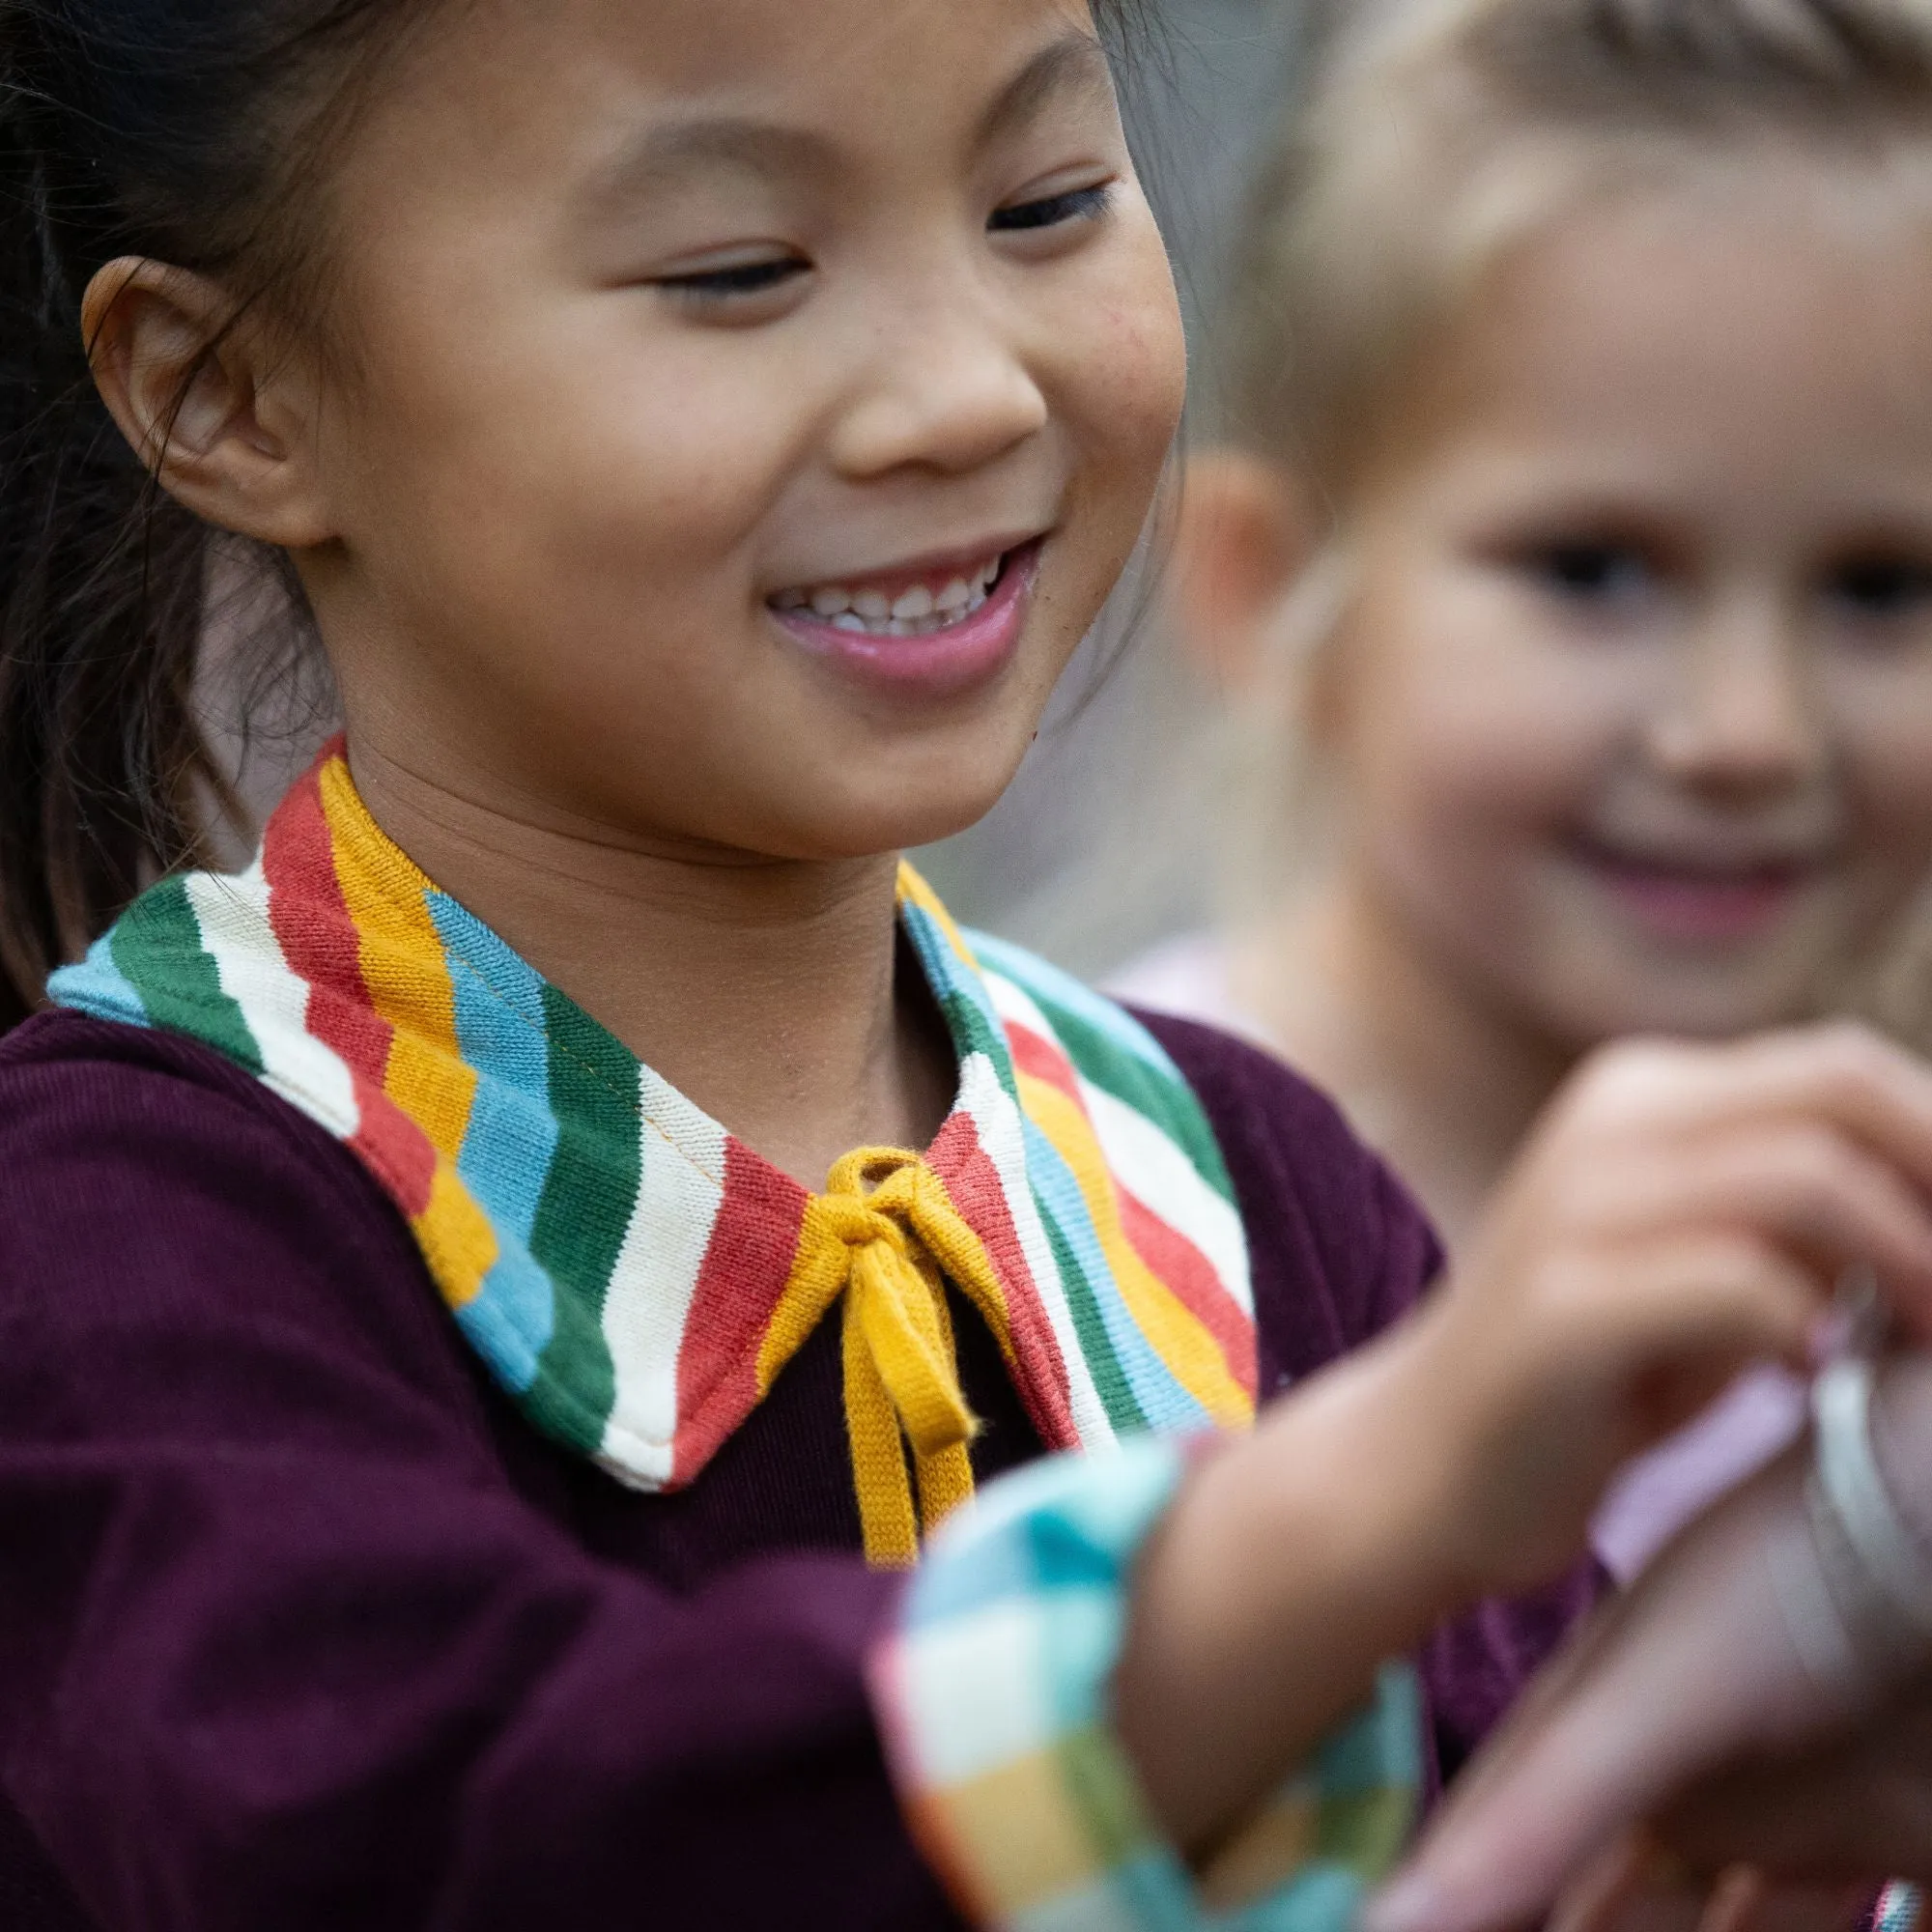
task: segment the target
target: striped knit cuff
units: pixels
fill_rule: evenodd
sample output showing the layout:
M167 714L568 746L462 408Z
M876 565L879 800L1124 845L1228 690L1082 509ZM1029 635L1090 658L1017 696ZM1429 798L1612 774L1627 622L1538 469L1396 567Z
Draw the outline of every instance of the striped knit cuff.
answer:
M1054 1457L993 1485L937 1537L906 1591L896 1628L875 1656L870 1678L896 1780L917 1836L965 1910L982 1925L1021 1932L1346 1932L1369 1888L1394 1865L1413 1824L1421 1782L1419 1688L1406 1665L1389 1668L1369 1710L1345 1727L1200 1878L1160 1835L1108 1717L1112 1679L1126 1629L1128 1580L1138 1552L1173 1498L1186 1463L1182 1445L1145 1436L1104 1455Z
M1878 1903L1873 1919L1874 1932L1918 1932L1923 1921L1923 1894L1918 1887L1902 1883L1894 1883L1887 1888Z

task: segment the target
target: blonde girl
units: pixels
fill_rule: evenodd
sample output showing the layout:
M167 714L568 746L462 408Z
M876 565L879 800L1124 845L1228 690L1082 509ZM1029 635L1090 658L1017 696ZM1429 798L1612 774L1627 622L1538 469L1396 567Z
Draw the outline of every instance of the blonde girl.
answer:
M1860 1010L1916 1037L1913 939L1932 852L1932 283L1922 268L1932 138L1932 14L1906 0L1413 0L1355 11L1277 142L1255 200L1221 369L1236 444L1193 466L1183 588L1190 636L1245 718L1255 761L1231 937L1187 942L1122 979L1123 995L1257 1033L1324 1083L1419 1195L1454 1252L1469 1239L1535 1118L1592 1049L1631 1034L1719 1038ZM1634 1478L1601 1525L1603 1553L1628 1574L1696 1503L1788 1437L1801 1409L1794 1386L1755 1378L1708 1430Z

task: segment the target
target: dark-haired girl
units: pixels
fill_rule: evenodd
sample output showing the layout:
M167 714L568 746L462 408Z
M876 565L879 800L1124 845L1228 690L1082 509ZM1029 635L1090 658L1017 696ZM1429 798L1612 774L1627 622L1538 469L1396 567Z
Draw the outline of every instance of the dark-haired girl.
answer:
M4 961L27 1020L0 1053L0 1914L10 1927L947 1926L1335 1926L1589 1586L1573 1569L1607 1475L1754 1354L1801 1359L1828 1283L1854 1257L1882 1263L1906 1316L1932 1329L1932 1075L1859 1037L1795 1037L1741 1051L1625 1053L1584 1075L1447 1289L1420 1304L1436 1251L1401 1191L1293 1075L1203 1029L1142 1023L1009 948L959 932L897 851L971 822L1012 775L1052 686L1136 542L1175 426L1183 364L1166 262L1123 145L1098 23L1077 0L480 0L471 5L6 0L0 675ZM249 574L315 634L348 726L274 814L245 873L198 869L210 771L186 703L212 582Z

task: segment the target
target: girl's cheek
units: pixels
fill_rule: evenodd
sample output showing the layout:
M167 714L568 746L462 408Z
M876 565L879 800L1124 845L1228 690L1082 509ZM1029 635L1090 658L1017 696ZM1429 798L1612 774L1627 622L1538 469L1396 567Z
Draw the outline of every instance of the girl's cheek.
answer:
M1179 308L1163 267L1153 299L1135 316L1123 317L1118 332L1122 343L1119 374L1128 382L1127 398L1144 419L1150 439L1166 447L1179 426L1185 399L1187 377L1185 341Z
M1419 838L1456 852L1464 867L1483 858L1464 835L1502 842L1546 836L1576 811L1598 780L1620 728L1621 711L1537 639L1512 633L1507 608L1478 603L1457 610L1448 583L1418 581L1414 592L1384 607L1386 628L1355 635L1359 675L1343 677L1342 715L1351 730L1377 746L1368 770Z
M1064 554L1079 577L1078 598L1097 612L1143 532L1180 422L1186 388L1186 354L1179 314L1165 258L1156 248L1155 258L1129 275L1117 270L1076 313L1062 317L1056 407L1074 456L1069 503L1079 509L1066 525Z
M1932 666L1921 675L1906 681L1880 705L1863 704L1849 712L1841 740L1843 760L1861 793L1865 813L1882 838L1907 846L1917 855L1932 846Z
M1179 302L1165 250L1149 215L1136 226L1119 269L1092 311L1100 323L1094 352L1089 358L1085 383L1090 408L1118 440L1165 453L1179 424L1187 384L1186 348Z

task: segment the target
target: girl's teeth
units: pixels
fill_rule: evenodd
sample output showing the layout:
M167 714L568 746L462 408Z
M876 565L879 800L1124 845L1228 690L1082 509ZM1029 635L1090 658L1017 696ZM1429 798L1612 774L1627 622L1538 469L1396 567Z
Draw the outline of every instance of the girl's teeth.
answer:
M854 592L836 584L782 592L773 599L775 609L786 612L810 612L839 631L893 637L926 636L975 613L987 603L991 587L999 577L1004 559L995 557L967 577L952 580L937 592L925 585L914 585L894 600L875 590Z

